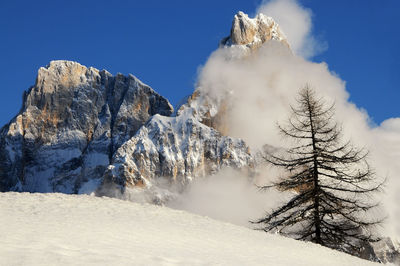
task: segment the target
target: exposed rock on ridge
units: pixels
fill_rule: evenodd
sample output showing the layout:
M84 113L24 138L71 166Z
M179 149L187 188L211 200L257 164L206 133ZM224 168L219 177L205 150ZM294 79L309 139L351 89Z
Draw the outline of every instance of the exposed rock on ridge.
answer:
M203 124L212 128L224 135L229 135L229 126L227 122L227 114L232 106L229 101L231 96L227 92L224 98L211 97L207 93L203 93L202 89L198 87L188 98L187 102L178 109L177 113L178 115L188 111L192 112L194 117Z
M113 164L108 167L105 176L105 184L118 184L121 189L131 186L138 186L151 185L151 180L157 177L168 177L171 182L184 184L196 177L214 174L225 166L232 167L237 169L241 168L251 170L253 161L247 146L243 141L222 135L217 131L200 123L192 115L182 114L176 117L166 117L158 115L153 116L149 122L139 130L135 136L125 143L121 147L115 154L113 158Z
M241 45L253 49L260 47L264 43L268 41L273 40L281 42L288 46L289 46L285 35L280 29L279 25L272 18L260 13L253 19L249 18L248 15L240 11L234 16L234 19L232 25L230 36L229 36L220 41L220 45L224 46Z

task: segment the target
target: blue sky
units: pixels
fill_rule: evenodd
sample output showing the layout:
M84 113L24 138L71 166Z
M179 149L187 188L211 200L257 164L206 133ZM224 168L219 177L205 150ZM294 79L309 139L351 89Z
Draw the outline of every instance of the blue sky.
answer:
M220 39L228 35L234 13L240 10L253 15L261 1L252 0L188 1L102 1L0 1L0 72L1 86L0 109L0 125L7 123L20 110L23 91L34 84L38 68L47 65L50 60L61 59L73 60L85 65L107 70L114 74L120 72L125 74L132 73L175 104L184 96L192 93L199 66L205 63L210 53L216 49ZM364 1L324 0L301 0L301 4L313 12L314 34L318 40L327 44L329 49L312 59L317 62L325 61L333 71L346 81L351 100L369 113L376 124L390 117L399 117L400 81L400 17L397 13L400 9L400 1L394 0Z

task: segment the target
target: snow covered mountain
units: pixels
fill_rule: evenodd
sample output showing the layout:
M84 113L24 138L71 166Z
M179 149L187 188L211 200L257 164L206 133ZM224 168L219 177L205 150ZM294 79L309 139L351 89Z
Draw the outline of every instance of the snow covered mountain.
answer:
M116 150L125 142L130 139L143 124L155 114L169 115L173 112L173 108L167 100L132 75L126 76L119 74L113 76L108 72L86 67L74 62L66 61L52 61L47 67L39 69L36 84L24 94L23 105L19 114L7 125L2 128L0 139L0 156L1 160L0 169L0 187L2 191L12 190L38 192L53 192L78 193L82 185L88 181L102 176Z
M114 76L104 70L100 71L92 67L88 68L72 61L51 61L47 67L39 69L35 85L24 94L23 105L19 114L0 130L0 191L60 192L67 193L89 193L96 190L104 192L114 186L123 192L126 187L150 187L153 180L159 177L166 177L173 182L183 184L195 177L213 174L223 167L245 168L248 170L254 166L254 160L247 146L243 141L229 137L224 129L224 110L228 110L222 99L206 95L196 96L197 90L183 107L178 111L177 116L171 116L173 109L168 101L132 75L125 76L121 74ZM234 18L230 36L220 43L226 47L241 46L253 49L270 40L275 40L287 44L286 38L272 18L260 14L253 20L240 11Z
M0 265L208 265L273 265L277 266L300 265L308 266L319 265L377 265L377 264L310 243L296 241L276 235L272 235L185 212L147 204L141 204L109 198L92 197L84 195L9 193L0 193Z
M92 67L88 68L72 61L51 61L47 67L39 69L35 85L24 94L23 105L19 114L0 130L0 191L60 192L67 193L88 193L96 191L106 195L111 185L123 192L126 187L152 187L152 181L160 177L166 177L172 182L183 184L195 177L213 174L223 167L245 168L250 171L254 166L254 160L246 144L241 140L229 137L224 129L224 102L220 99L206 96L196 97L197 90L183 107L173 117L173 108L167 100L132 75L125 76L121 74L114 76L104 70L100 71ZM251 19L240 11L233 19L231 35L222 42L226 46L244 46L252 49L269 40L277 40L287 45L286 39L273 19L260 14L255 19Z
M25 93L22 111L7 125L2 128L0 138L0 190L5 191L84 193L92 192L102 185L112 182L122 190L127 186L151 186L151 180L160 177L167 177L184 182L192 177L209 174L224 166L244 167L249 165L251 157L246 146L242 141L223 136L213 129L201 124L190 116L169 117L174 110L168 101L132 75L126 76L119 74L112 76L109 72L85 67L76 62L64 61L52 61L48 67L39 69L36 84Z

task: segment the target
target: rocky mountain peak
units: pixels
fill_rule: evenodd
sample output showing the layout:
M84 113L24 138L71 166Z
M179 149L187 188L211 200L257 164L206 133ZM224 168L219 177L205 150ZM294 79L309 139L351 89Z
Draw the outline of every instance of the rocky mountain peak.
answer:
M63 60L58 60L52 61L46 67L42 67L38 70L38 74L36 82L35 87L42 87L47 92L53 92L55 88L51 86L55 83L60 87L65 88L69 88L77 86L86 82L87 80L86 75L91 74L98 75L99 73L98 69L91 68L89 69L82 65L76 62Z
M221 41L221 45L223 46L242 45L252 49L257 48L267 41L272 40L278 41L283 43L289 47L285 34L281 30L278 24L272 18L260 13L254 18L249 18L249 16L241 11L239 11L234 17L232 24L231 32L229 36L225 38Z
M100 71L91 67L87 68L79 63L59 60L50 62L48 66L39 69L35 85L25 92L23 106L20 113L7 125L1 129L0 140L0 191L15 190L37 192L56 192L77 193L86 181L101 178L106 168L111 162L112 157L115 152L123 143L131 138L153 115L158 114L169 116L173 113L173 108L167 100L145 84L132 75L127 76L120 74L114 76L106 71Z

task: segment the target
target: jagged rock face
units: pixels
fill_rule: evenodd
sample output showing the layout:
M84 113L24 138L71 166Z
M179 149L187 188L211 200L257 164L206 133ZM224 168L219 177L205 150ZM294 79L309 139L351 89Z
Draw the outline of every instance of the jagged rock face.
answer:
M275 40L283 43L288 46L288 43L286 37L282 31L281 31L279 26L272 18L260 13L253 19L249 18L248 15L240 11L235 15L233 20L232 25L230 36L223 39L220 44L223 46L242 45L252 49L258 48L260 46L264 43L270 40Z
M170 115L174 110L167 100L155 92L132 75L126 76L119 74L113 77L110 73L92 68L87 68L77 63L68 61L52 61L47 68L40 68L35 86L25 93L22 111L8 124L2 128L0 139L0 187L1 191L12 190L43 192L56 192L77 193L83 184L92 179L101 178L115 151L136 133L141 126L147 122L149 118L155 114Z
M105 184L117 184L122 188L136 186L150 185L156 177L166 177L170 180L183 184L196 177L214 174L223 167L228 167L251 170L253 165L253 159L246 144L241 140L223 136L217 131L199 122L190 114L185 113L175 117L164 117L156 114L146 125L141 128L137 134L118 149L113 158L113 162L106 172L105 177Z

